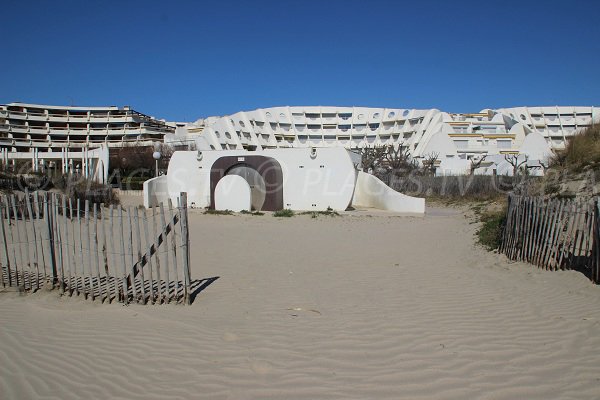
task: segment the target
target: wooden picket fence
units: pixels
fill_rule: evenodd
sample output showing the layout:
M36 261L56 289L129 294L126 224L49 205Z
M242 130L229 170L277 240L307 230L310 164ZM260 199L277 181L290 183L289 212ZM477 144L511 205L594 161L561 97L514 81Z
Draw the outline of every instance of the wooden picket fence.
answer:
M510 194L506 222L499 251L507 255L510 259L528 262L548 270L569 269L577 270L583 273L596 284L600 281L600 219L597 199L593 200L563 199L546 199L539 197L532 197L520 196Z
M106 206L77 201L55 193L27 193L23 196L0 195L0 262L2 270L1 278L3 287L15 287L24 292L36 291L43 287L56 288L68 296L81 295L87 299L111 302L154 304L173 302L190 304L192 288L190 273L189 236L186 192L181 194L176 208L169 204L148 210L131 207L125 209L119 206Z

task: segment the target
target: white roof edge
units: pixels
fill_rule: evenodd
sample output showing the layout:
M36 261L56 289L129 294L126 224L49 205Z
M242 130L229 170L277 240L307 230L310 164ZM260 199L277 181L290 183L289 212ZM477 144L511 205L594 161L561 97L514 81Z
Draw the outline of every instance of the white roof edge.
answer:
M36 108L47 109L54 109L75 110L79 111L96 110L131 110L131 107L127 106L122 107L112 106L95 106L91 107L79 106L64 106L50 105L30 103L14 102L5 104L5 106L19 106Z

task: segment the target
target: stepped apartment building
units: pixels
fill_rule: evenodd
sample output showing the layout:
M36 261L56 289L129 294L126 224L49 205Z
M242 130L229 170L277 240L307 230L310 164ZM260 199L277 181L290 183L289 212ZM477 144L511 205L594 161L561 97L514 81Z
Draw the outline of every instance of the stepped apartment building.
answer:
M272 148L299 147L344 147L350 149L383 145L405 146L416 160L425 158L432 154L438 155L438 174L462 174L469 170L471 160L486 157L479 173L507 173L508 167L504 155L527 155L531 162L543 161L555 150L564 149L568 137L600 120L600 110L596 107L519 107L494 110L486 109L478 113L466 114L449 113L434 109L427 110L353 107L276 107L236 113L228 116L203 119L186 126L188 137L196 137L199 147L208 150L237 149L259 150Z
M0 145L2 160L5 164L21 159L31 160L34 171L50 160L56 161L63 172L71 171L79 167L86 176L98 175L100 169L108 171L108 153L110 148L132 145L151 145L157 142L163 142L165 134L173 133L176 129L164 122L136 111L127 106L123 107L72 107L19 103L11 103L0 106Z

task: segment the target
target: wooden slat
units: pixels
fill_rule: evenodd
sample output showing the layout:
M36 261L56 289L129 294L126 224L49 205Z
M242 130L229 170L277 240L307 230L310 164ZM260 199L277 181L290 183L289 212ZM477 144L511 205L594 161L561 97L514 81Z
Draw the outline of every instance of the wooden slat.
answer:
M10 245L11 243L13 258L13 267L15 279L13 283L18 288L21 284L21 280L19 276L19 260L17 259L17 255L16 242L14 237L13 228L10 226L15 224L11 223L12 217L11 219L10 201L9 196L5 196L4 199L7 218L7 229L9 241Z
M57 264L59 271L59 289L61 293L64 293L65 286L64 261L62 248L63 238L63 233L60 227L59 210L59 199L57 195L53 195L51 199L52 206L53 210L53 221L55 233L55 244L57 255Z
M114 289L115 301L118 301L122 298L119 294L120 290L119 291L121 280L117 278L119 277L119 272L117 268L118 263L117 250L115 246L114 217L114 208L112 204L109 207L109 230L108 234L109 242L109 247L113 266L112 271L114 275Z
M85 275L85 260L83 246L84 240L83 229L81 203L80 199L77 199L77 218L79 246L79 252L80 276L77 280L77 285L81 287L80 291L84 296L87 300L88 295L88 291L86 286Z
M135 275L131 274L131 272L135 264L133 238L133 216L132 207L128 207L128 218L129 236L128 245L129 263L127 266L127 268L130 279L128 282L130 286L133 296L134 303L138 301Z
M38 228L37 230L39 238L39 253L41 256L41 272L43 279L43 284L45 284L47 280L48 274L47 276L46 259L44 241L44 230L42 227L42 214L40 205L40 201L43 202L43 198L38 193L34 197L34 207L36 215L36 220L38 223Z
M150 254L152 249L152 244L149 238L151 233L149 232L148 225L147 217L147 212L142 212L143 225L144 237L146 245L146 254ZM149 299L151 303L154 303L155 301L154 285L152 269L153 265L152 264L152 257L148 257L148 272L149 272L148 276L150 284L149 289L150 293L149 294Z
M90 221L90 205L89 200L85 200L84 205L85 236L84 237L85 242L84 246L87 251L87 258L86 281L87 291L92 300L95 300L95 295L92 278L93 276L92 257L92 253Z
M35 285L37 291L40 287L39 276L39 267L38 256L37 239L35 223L35 218L30 198L29 193L26 193L25 196L26 207L30 223L31 228L32 238L34 248L32 253L33 263L33 267L32 269L35 273ZM30 240L27 242L31 244Z
M108 247L106 229L106 224L105 211L106 209L103 204L99 207L100 213L100 220L101 240L102 244L101 248L102 256L102 266L101 270L104 272L105 280L105 299L102 300L110 303L111 299L110 274L109 270L108 253Z
M137 260L135 265L140 265L142 258L142 253L141 236L140 229L139 212L138 208L134 208L134 213L133 217L135 233L134 234L136 246ZM146 294L144 274L144 269L139 267L139 272L141 284L141 303L144 304L146 303Z
M5 226L4 217L4 211L0 204L0 232L2 240L2 250L6 261L2 265L2 271L0 271L2 274L2 283L3 287L12 286L11 267L10 257L8 249L8 237ZM6 277L5 279L4 272L6 270ZM10 221L7 217L8 223Z
M66 261L67 269L67 275L68 283L66 284L66 288L70 296L73 294L73 277L77 276L72 272L71 257L71 251L69 251L69 247L71 243L69 240L69 231L68 226L70 223L67 217L66 199L63 195L62 200L63 218L64 234L65 248L64 257Z
M189 233L187 209L187 193L183 192L180 195L180 206L178 211L181 218L181 224L180 224L182 239L182 253L183 267L182 265L184 280L184 304L191 305L191 289L190 287L191 281L189 249Z
M101 284L100 268L99 263L98 231L98 216L97 203L93 203L92 208L93 209L92 213L93 217L92 222L92 258L96 280L96 286L99 297L101 301L104 301L104 297L103 288Z
M123 213L123 208L119 206L119 214L120 236L119 241L121 245L121 264L122 280L123 302L127 305L129 302L129 294L127 278L126 258L125 247L125 242L124 227L125 223Z
M165 300L166 302L170 302L171 299L170 294L170 272L169 251L169 247L167 243L165 243L165 295L166 293ZM161 221L163 228L161 236L165 239L167 234L166 231L167 227L163 203L160 203L159 208L160 206Z
M162 298L162 283L161 279L160 260L160 252L157 252L155 259L156 269L156 278L158 283L157 292L157 300L160 305L163 299ZM152 211L152 237L157 237L158 233L157 228L157 208L153 206Z
M56 261L56 256L54 242L55 241L53 228L53 224L52 220L53 216L52 208L50 205L50 201L51 197L46 193L44 193L44 216L46 224L46 231L48 239L48 260L50 264L50 271L52 275L51 279L52 288L56 284L58 275Z
M559 256L557 262L557 268L564 269L563 261L565 256L568 252L568 248L572 240L573 232L574 222L576 215L575 213L576 209L576 201L571 201L569 205L567 225L566 226L566 231L564 232L563 239Z
M25 275L25 268L26 262L23 255L22 246L22 239L19 226L20 226L19 221L15 200L15 196L11 194L10 198L14 219L14 225L17 237L17 241L16 245L18 249L20 263L17 263L21 272L20 284L25 289L27 288L26 284Z
M173 282L174 286L174 296L175 300L178 300L179 282L178 266L177 253L177 245L176 232L175 230L171 236L172 238L172 252L171 252L173 259L172 258L173 264L173 272L174 278ZM173 208L170 198L168 202L169 206L169 219L174 221L174 215Z
M546 255L544 262L547 269L555 270L555 264L554 260L556 256L556 248L558 244L558 236L562 228L562 224L563 212L566 205L568 205L567 201L565 199L559 203L559 207L552 229L550 236L550 246L549 250Z

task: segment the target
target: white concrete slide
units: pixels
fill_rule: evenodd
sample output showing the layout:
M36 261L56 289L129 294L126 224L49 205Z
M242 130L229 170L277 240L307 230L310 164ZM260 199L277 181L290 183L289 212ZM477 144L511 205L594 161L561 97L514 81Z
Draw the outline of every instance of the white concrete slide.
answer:
M243 210L247 211L251 211L251 190L246 180L240 176L236 175L228 175L219 180L215 189L215 209L223 211L228 210L239 212Z
M354 207L371 207L405 214L418 215L424 215L425 211L425 199L405 195L396 191L389 187L378 178L365 172L359 171L356 182L354 195L352 203Z

